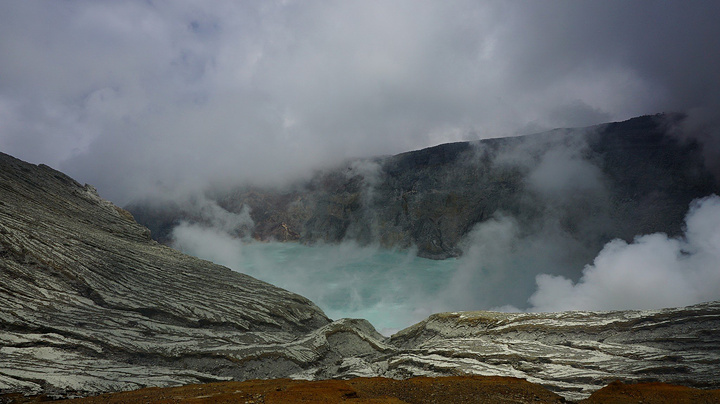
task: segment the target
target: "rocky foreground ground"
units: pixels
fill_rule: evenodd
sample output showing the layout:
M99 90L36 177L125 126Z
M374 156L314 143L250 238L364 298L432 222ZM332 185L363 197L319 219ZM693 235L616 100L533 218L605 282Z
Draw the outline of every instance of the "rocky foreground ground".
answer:
M283 379L215 383L167 388L147 388L133 391L60 401L64 403L95 404L168 403L329 403L439 403L443 404L502 403L568 403L564 398L542 387L517 378L480 376L455 376L438 378L420 377L403 380L380 378L358 378L347 380L304 381ZM580 402L585 404L604 403L628 404L633 403L670 403L707 404L720 402L720 390L702 390L660 383L624 384L620 382L613 382ZM43 402L47 397L26 397L16 395L0 397L0 403L32 403Z

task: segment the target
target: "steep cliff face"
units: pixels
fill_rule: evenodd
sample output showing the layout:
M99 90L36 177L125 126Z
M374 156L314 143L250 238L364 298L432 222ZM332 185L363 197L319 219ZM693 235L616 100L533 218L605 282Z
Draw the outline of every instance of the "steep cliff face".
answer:
M557 223L565 237L579 241L583 246L572 265L581 267L594 257L604 244L614 238L630 240L636 235L657 232L679 235L688 204L696 198L719 192L718 182L705 168L700 145L670 134L683 118L678 115L657 115L637 118L624 122L579 129L553 131L530 136L448 144L389 157L351 162L346 166L317 173L311 181L282 190L253 187L209 191L206 196L228 211L238 213L248 208L255 226L243 235L261 239L335 242L354 240L364 244L376 243L386 247L417 247L419 256L441 259L462 254L462 239L478 224L498 215L512 216L526 234L537 233L550 222ZM202 222L203 218L184 203L135 203L127 208L152 230L153 237L162 242L170 241L172 228L181 221Z
M367 321L343 319L332 322L312 303L302 297L219 266L181 254L149 239L148 230L134 222L130 214L99 198L93 189L47 167L28 164L0 153L0 392L44 393L59 396L92 394L150 386L166 386L213 381L287 377L306 379L346 378L357 376L407 377L470 374L515 376L539 383L569 398L581 398L610 381L661 381L709 388L720 388L720 302L708 303L685 308L639 312L512 314L477 312L438 314L389 338L381 337Z

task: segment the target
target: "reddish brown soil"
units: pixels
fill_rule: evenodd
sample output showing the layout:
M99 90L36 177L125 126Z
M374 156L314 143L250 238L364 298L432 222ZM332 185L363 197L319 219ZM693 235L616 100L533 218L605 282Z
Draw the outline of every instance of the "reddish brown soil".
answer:
M558 395L522 379L498 377L468 376L430 378L420 377L401 381L382 378L360 378L348 380L330 380L309 382L283 379L217 383L166 388L151 388L64 401L63 403L97 404L102 403L128 404L133 403L341 403L355 404L368 403L538 403L559 403L566 402ZM656 383L626 385L615 382L598 391L581 403L720 403L720 390L702 390ZM26 403L43 401L43 397L0 396L0 402Z
M716 404L720 403L720 390L705 390L695 389L688 387L657 383L624 384L620 382L614 382L597 391L587 399L580 402L583 404L621 404L640 403L669 404Z
M301 381L284 379L217 383L166 388L151 388L65 401L63 403L99 404L104 403L233 403L358 403L560 403L564 401L561 397L543 388L521 379L496 377L458 376L435 378L418 377L402 381L384 378L359 378L348 380Z

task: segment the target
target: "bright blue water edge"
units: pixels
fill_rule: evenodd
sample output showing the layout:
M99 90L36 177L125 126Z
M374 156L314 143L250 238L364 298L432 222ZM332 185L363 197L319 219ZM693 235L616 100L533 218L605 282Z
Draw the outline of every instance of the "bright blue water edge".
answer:
M354 243L308 246L296 243L274 243L252 243L243 245L239 263L232 265L234 269L306 297L313 301L332 319L345 318L363 318L371 322L381 333L388 335L424 319L432 313L450 310L449 305L443 295L453 274L457 269L458 261L453 259L437 261L417 257L414 251L394 251L371 247L361 247Z

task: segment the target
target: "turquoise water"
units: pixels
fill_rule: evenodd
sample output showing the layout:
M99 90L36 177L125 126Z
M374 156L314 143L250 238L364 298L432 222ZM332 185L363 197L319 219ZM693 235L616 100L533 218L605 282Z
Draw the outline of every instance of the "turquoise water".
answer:
M448 283L457 269L457 259L437 261L417 257L414 251L394 251L371 247L361 247L353 243L330 245L307 246L295 243L249 243L242 246L239 262L230 266L234 269L304 296L316 303L330 317L334 319L346 317L367 319L382 333L387 335L422 320L432 313L449 310L451 306L441 292L447 290Z
M542 257L552 257L547 248L530 248L513 244L513 233L506 230L508 226L498 222L489 225L470 239L466 246L466 252L461 259L431 260L417 257L415 250L397 251L359 245L353 242L307 246L296 243L264 243L240 240L219 229L186 224L179 225L173 230L174 241L173 246L189 254L212 261L307 297L318 305L330 318L337 319L346 317L367 319L382 333L387 335L418 322L436 312L470 310L516 310L522 307L535 289L535 276L546 271L551 265L542 262Z
M599 254L553 225L549 225L538 234L524 235L514 219L502 217L485 222L473 229L462 243L464 253L461 258L438 261L418 258L414 251L397 251L361 246L353 242L308 246L295 243L261 243L236 239L223 228L211 228L184 223L173 229L174 246L187 253L204 258L302 295L313 301L332 319L347 317L368 319L382 334L388 335L424 319L431 314L448 311L483 310L519 311L647 309L687 305L716 299L720 290L717 270L717 244L706 240L719 240L715 224L720 208L720 198L715 197L689 214L687 240L669 239L663 233L639 237L631 244L617 240L607 244ZM628 282L630 274L639 279L656 279L650 287L647 282Z

